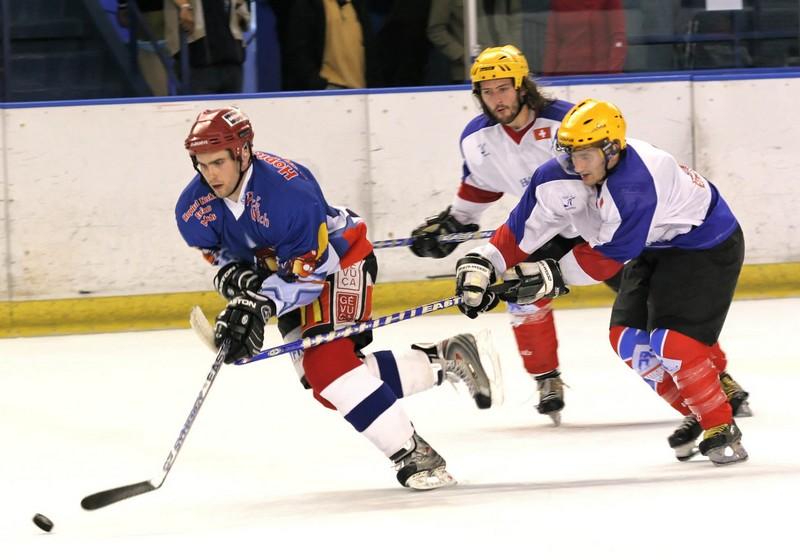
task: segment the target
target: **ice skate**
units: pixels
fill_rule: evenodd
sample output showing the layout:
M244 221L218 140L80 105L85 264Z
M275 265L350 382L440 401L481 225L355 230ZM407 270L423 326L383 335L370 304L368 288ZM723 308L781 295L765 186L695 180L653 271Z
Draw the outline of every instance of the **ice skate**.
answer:
M743 461L747 459L748 455L741 443L741 432L735 423L723 424L705 430L702 440L699 445L699 449L702 454L707 457L716 465L721 466Z
M446 379L454 385L461 383L465 385L478 408L484 409L501 404L503 400L502 375L497 354L494 349L488 331L482 331L476 336L469 334L461 334L444 340L436 344L414 344L412 348L425 352L432 363L441 366L442 381Z
M539 394L539 402L537 406L537 410L540 414L544 414L548 415L555 426L559 426L561 422L561 411L564 407L564 384L560 377L560 371L556 369L548 373L541 375L535 377Z
M722 372L719 377L723 390L727 397L732 409L734 417L749 417L753 415L748 402L749 393L742 388L727 372Z
M699 450L696 444L696 440L703 432L702 428L696 418L692 415L687 415L677 429L668 438L668 443L675 453L676 457L679 461L687 461L697 454Z
M417 490L428 490L456 484L455 479L447 472L445 460L422 438L415 432L402 449L390 457L397 471L397 478L401 485Z

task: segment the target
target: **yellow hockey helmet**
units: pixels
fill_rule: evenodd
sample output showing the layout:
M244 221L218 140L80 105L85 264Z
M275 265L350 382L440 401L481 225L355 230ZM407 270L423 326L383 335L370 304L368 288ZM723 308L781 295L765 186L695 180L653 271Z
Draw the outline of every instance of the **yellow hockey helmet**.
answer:
M526 58L518 48L512 45L507 45L499 47L493 47L483 50L475 60L470 71L471 81L475 89L478 83L486 80L506 78L512 78L516 89L520 89L523 80L529 73L529 67Z
M608 102L589 98L578 103L566 114L561 123L557 135L558 147L567 152L584 147L593 146L604 148L615 143L618 151L626 148L626 122L619 108Z

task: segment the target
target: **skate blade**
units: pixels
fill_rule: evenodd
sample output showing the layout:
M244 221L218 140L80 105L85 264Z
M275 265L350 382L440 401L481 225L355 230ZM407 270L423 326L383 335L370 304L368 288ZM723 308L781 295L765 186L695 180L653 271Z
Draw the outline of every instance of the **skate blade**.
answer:
M678 461L684 462L688 461L695 456L700 452L698 446L692 446L688 449L675 448L676 457Z
M430 490L442 487L451 486L457 483L444 466L428 471L421 471L413 475L406 480L406 486L415 490Z
M490 331L485 328L474 335L484 369L490 384L490 406L478 408L498 407L504 403L504 386L502 370L500 363L499 356L495 349ZM484 363L483 357L488 358L489 363Z
M710 450L707 456L712 463L717 466L724 466L744 461L748 459L748 455L746 451L743 447L740 442L736 442L717 449Z
M753 414L748 401L743 401L737 408L733 416L736 417L752 417Z

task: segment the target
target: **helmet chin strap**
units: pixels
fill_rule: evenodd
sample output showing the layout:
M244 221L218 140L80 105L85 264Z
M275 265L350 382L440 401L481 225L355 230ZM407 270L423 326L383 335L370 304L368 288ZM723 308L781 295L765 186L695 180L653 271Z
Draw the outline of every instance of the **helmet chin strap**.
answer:
M239 170L239 174L234 192L241 188L241 184L243 180L247 170L252 164L252 150L249 150L250 157L248 163L247 167L242 171L243 158L243 154L239 156L237 160L239 164L238 166Z
M609 166L610 160L621 153L621 150L617 149L615 144L611 143L616 147L613 151L606 151L606 149L602 149L603 154L604 158L604 174L600 181L596 184L600 184L606 180L611 169Z

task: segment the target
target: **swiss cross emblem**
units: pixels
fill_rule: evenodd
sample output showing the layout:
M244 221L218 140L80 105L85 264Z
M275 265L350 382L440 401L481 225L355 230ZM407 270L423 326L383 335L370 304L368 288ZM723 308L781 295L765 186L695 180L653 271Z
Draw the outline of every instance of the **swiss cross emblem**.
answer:
M537 128L533 130L533 134L537 140L547 139L551 138L551 132L550 128Z

